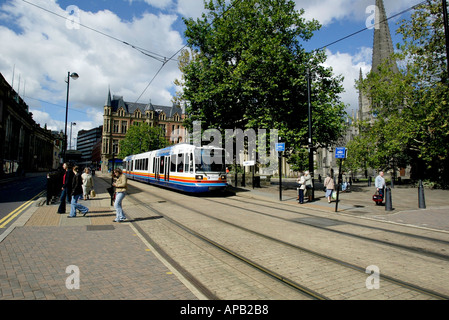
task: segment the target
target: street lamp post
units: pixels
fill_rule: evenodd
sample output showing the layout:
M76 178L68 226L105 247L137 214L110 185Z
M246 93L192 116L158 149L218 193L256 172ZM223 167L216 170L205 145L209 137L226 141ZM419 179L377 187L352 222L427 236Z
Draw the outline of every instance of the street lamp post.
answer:
M311 81L310 70L311 69L307 68L307 81L308 103L308 137L309 159L309 172L312 178L312 202L314 199L314 176L313 155L312 130L312 117L311 96Z
M65 125L64 145L63 150L63 162L66 162L67 141L67 128L68 114L68 110L69 92L70 78L74 79L75 80L79 78L79 75L76 73L71 73L69 70L67 80L67 89L66 106Z

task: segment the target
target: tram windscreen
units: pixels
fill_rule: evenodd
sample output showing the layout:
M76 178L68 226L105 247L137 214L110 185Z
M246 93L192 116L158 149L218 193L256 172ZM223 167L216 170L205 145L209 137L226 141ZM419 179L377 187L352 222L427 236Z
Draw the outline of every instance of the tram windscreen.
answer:
M225 172L225 163L224 150L220 149L197 149L194 151L195 157L195 166L196 172Z

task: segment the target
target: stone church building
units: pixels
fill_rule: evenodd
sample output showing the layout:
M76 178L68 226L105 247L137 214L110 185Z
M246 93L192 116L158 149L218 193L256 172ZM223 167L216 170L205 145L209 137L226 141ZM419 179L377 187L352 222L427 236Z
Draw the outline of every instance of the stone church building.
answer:
M360 120L373 120L371 114L371 103L368 97L360 91L359 93L358 110L352 114L353 123L348 118L348 128L345 135L338 141L336 146L326 149L319 149L315 156L315 165L316 163L315 178L319 175L324 176L333 170L335 176L339 169L338 163L335 157L335 147L343 147L359 133L356 125L351 125L356 123ZM394 49L383 0L376 0L376 7L377 7L375 20L372 61L372 70L377 70L379 66L387 60L389 60L394 52ZM398 73L399 71L396 63L392 63L393 72ZM372 176L378 173L371 169L367 174ZM401 169L401 176L406 174L405 170ZM363 79L362 69L360 75L359 81Z

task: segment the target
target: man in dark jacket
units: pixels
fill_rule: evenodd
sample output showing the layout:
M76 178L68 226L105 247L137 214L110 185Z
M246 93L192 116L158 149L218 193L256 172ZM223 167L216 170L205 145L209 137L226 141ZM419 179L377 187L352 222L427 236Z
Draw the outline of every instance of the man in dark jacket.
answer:
M62 214L66 213L66 201L71 204L72 185L73 177L74 175L71 169L67 163L63 163L63 168L65 171L63 176L62 189L60 200L60 204L58 209L58 213Z
M73 169L74 175L72 187L72 188L71 211L69 216L67 217L72 218L76 217L76 210L78 210L83 213L83 217L84 216L89 212L88 208L78 203L78 200L83 197L82 180L81 173L78 166L75 166Z

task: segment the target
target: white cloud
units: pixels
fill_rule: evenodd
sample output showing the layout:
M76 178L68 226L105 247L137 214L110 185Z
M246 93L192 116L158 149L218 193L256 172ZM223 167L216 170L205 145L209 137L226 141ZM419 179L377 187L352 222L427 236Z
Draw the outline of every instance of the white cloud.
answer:
M49 113L35 109L30 109L30 111L33 115L33 120L34 118L35 122L39 124L42 128L46 126L48 130L57 131L63 130L62 128L64 127L64 123L63 121L59 121L52 119L51 115Z
M144 0L146 3L157 8L161 9L165 9L169 8L173 5L173 1L171 0Z
M345 92L341 94L341 98L344 103L348 105L348 109L349 111L358 109L358 92L355 86L355 81L359 79L360 71L361 69L364 76L371 70L371 62L372 48L362 48L353 56L347 53L342 53L338 52L334 53L327 49L326 52L328 58L324 64L327 67L332 67L335 75L343 75L344 79L343 85Z
M84 111L93 109L96 113L87 113L89 117L97 117L97 112L102 112L109 85L113 94L123 95L126 101L135 102L163 63L155 60L120 42L85 28L68 28L65 20L19 0L13 0L2 4L0 18L2 22L7 21L12 27L0 26L0 37L4 45L0 46L0 71L9 82L12 77L13 69L15 64L15 89L17 89L19 74L23 85L26 80L26 96L65 106L66 86L65 80L68 71L79 73L80 79L70 82L70 108ZM170 57L184 45L181 33L173 29L173 24L178 18L175 14L145 13L131 21L123 21L113 12L106 10L95 13L79 10L78 15L80 23L121 40L159 54L164 57ZM139 102L146 103L151 99L153 103L171 105L171 99L169 92L174 91L173 79L180 78L177 62L172 61L167 63L162 71ZM35 112L35 118L52 126L62 129L60 121L65 116L65 109L58 108L50 114L59 121L51 122L47 115L36 111L41 111L42 103L29 99L30 108ZM55 0L41 0L34 3L62 16L69 15ZM79 112L69 112L69 122L78 120ZM82 122L97 125L99 120ZM88 127L79 129L92 129Z
M206 10L204 10L204 5L203 1L199 0L178 0L178 3L177 12L185 17L191 18L195 19L201 17L202 13Z

